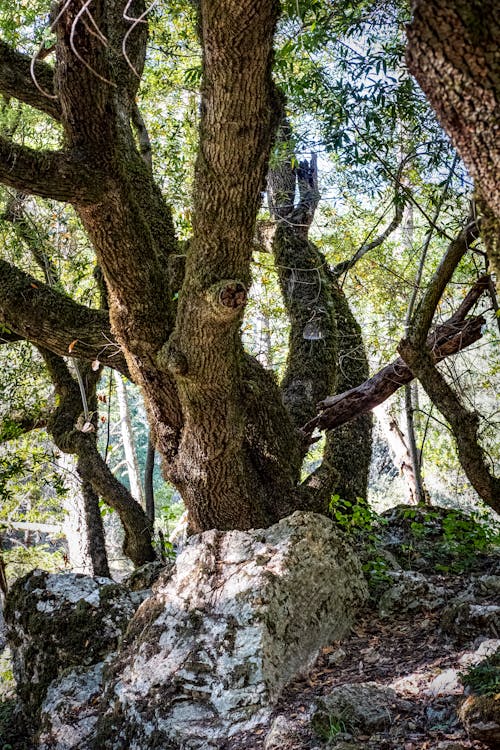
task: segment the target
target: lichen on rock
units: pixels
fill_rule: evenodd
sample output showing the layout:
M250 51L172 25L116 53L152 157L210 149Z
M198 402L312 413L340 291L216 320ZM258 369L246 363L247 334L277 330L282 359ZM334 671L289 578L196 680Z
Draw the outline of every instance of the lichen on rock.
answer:
M316 514L296 513L267 529L251 531L207 532L193 538L178 559L172 577L154 586L154 596L142 603L130 625L122 647L109 669L104 703L107 709L98 723L93 747L118 748L125 737L129 750L143 750L152 746L202 748L214 747L229 736L265 723L285 684L297 674L307 671L321 647L345 634L361 604L367 599L367 588L357 556L329 520Z
M116 648L120 637L135 610L128 590L106 578L92 578L83 574L65 573L52 574L39 570L34 570L16 582L9 593L5 610L7 636L13 655L13 669L17 684L17 691L26 721L33 729L37 726L40 708L50 683L68 669L95 664Z

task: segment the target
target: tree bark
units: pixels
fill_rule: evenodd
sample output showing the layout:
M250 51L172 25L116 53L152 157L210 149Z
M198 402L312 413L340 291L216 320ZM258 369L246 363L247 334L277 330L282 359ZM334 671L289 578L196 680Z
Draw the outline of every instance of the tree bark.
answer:
M413 19L407 30L408 41L407 60L410 71L414 74L429 100L441 123L448 133L474 179L477 192L496 219L497 235L500 221L500 59L498 52L500 41L500 12L497 0L416 0L413 4ZM494 253L489 256L499 279L500 253L497 239Z

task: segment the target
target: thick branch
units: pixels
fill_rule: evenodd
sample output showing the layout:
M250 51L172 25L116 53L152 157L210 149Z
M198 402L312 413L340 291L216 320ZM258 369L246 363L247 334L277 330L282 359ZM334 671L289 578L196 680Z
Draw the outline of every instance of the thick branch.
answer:
M72 152L58 151L36 150L14 143L10 139L0 136L0 182L10 187L46 198L79 205L98 202L106 188L106 180L90 159Z
M111 331L107 312L88 308L78 304L55 289L48 286L6 262L0 259L0 323L16 335L30 342L48 349L62 356L70 356L88 360L96 360L119 371L128 376L128 369L120 348L115 342ZM0 334L0 340L10 334Z
M302 428L305 435L311 435L315 428L322 429L332 429L370 411L391 396L400 387L410 382L416 376L400 357L359 386L339 395L328 398L319 405L322 412ZM464 349L481 338L481 330L486 321L481 315L461 322L457 322L451 327L446 323L438 327L434 333L428 338L427 343L435 363Z
M36 429L45 428L51 413L47 411L40 411L32 414L28 413L19 414L17 413L11 413L0 421L0 443L17 438L21 435Z
M56 120L61 120L61 111L58 99L53 98L54 86L54 69L46 63L37 60L34 67L34 74L39 87L38 89L34 83L30 68L31 64L30 57L13 49L7 44L0 40L0 92L6 96L15 98L47 114ZM39 89L45 92L50 96L44 95Z
M413 4L413 21L407 28L408 41L407 56L408 66L425 92L443 127L447 130L476 183L476 187L495 215L500 218L500 141L498 135L498 114L500 102L500 59L498 53L500 26L497 0L484 0L472 3L468 0L416 0Z

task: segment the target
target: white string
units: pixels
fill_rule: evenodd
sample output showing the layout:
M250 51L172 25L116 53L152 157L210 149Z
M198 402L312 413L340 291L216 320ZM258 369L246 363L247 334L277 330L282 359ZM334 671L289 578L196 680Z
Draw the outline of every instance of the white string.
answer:
M58 98L56 94L51 94L43 89L39 84L36 78L35 71L35 66L41 51L43 48L43 42L42 44L35 53L32 58L30 64L30 74L34 84L41 94L47 98L56 100ZM50 31L54 31L53 30L64 13L73 0L66 0L65 4L49 28Z
M140 79L141 77L129 57L126 48L128 38L132 32L138 25L140 23L147 23L146 17L157 4L158 4L159 0L154 0L151 4L140 16L136 18L128 15L128 10L131 4L132 0L128 0L128 1L123 13L123 18L128 21L132 22L131 26L127 31L123 39L122 46L122 53L127 63L134 74Z
M92 18L91 14L88 12L88 8L92 1L93 0L87 0L75 17L72 26L70 36L70 46L77 59L90 71L98 78L104 82L114 87L117 87L115 83L107 79L96 71L79 53L75 46L74 39L77 24L85 12ZM95 25L94 19L92 20Z

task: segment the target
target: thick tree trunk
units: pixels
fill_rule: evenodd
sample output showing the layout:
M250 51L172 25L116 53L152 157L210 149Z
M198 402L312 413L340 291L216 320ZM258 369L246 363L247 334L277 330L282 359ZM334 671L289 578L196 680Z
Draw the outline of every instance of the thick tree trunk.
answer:
M498 51L500 40L500 8L497 0L416 0L413 4L413 20L407 30L408 39L407 60L410 69L423 89L443 126L447 131L474 179L477 192L496 220L496 238L494 244L489 243L492 265L500 279L500 254L498 238L500 234L500 58Z

